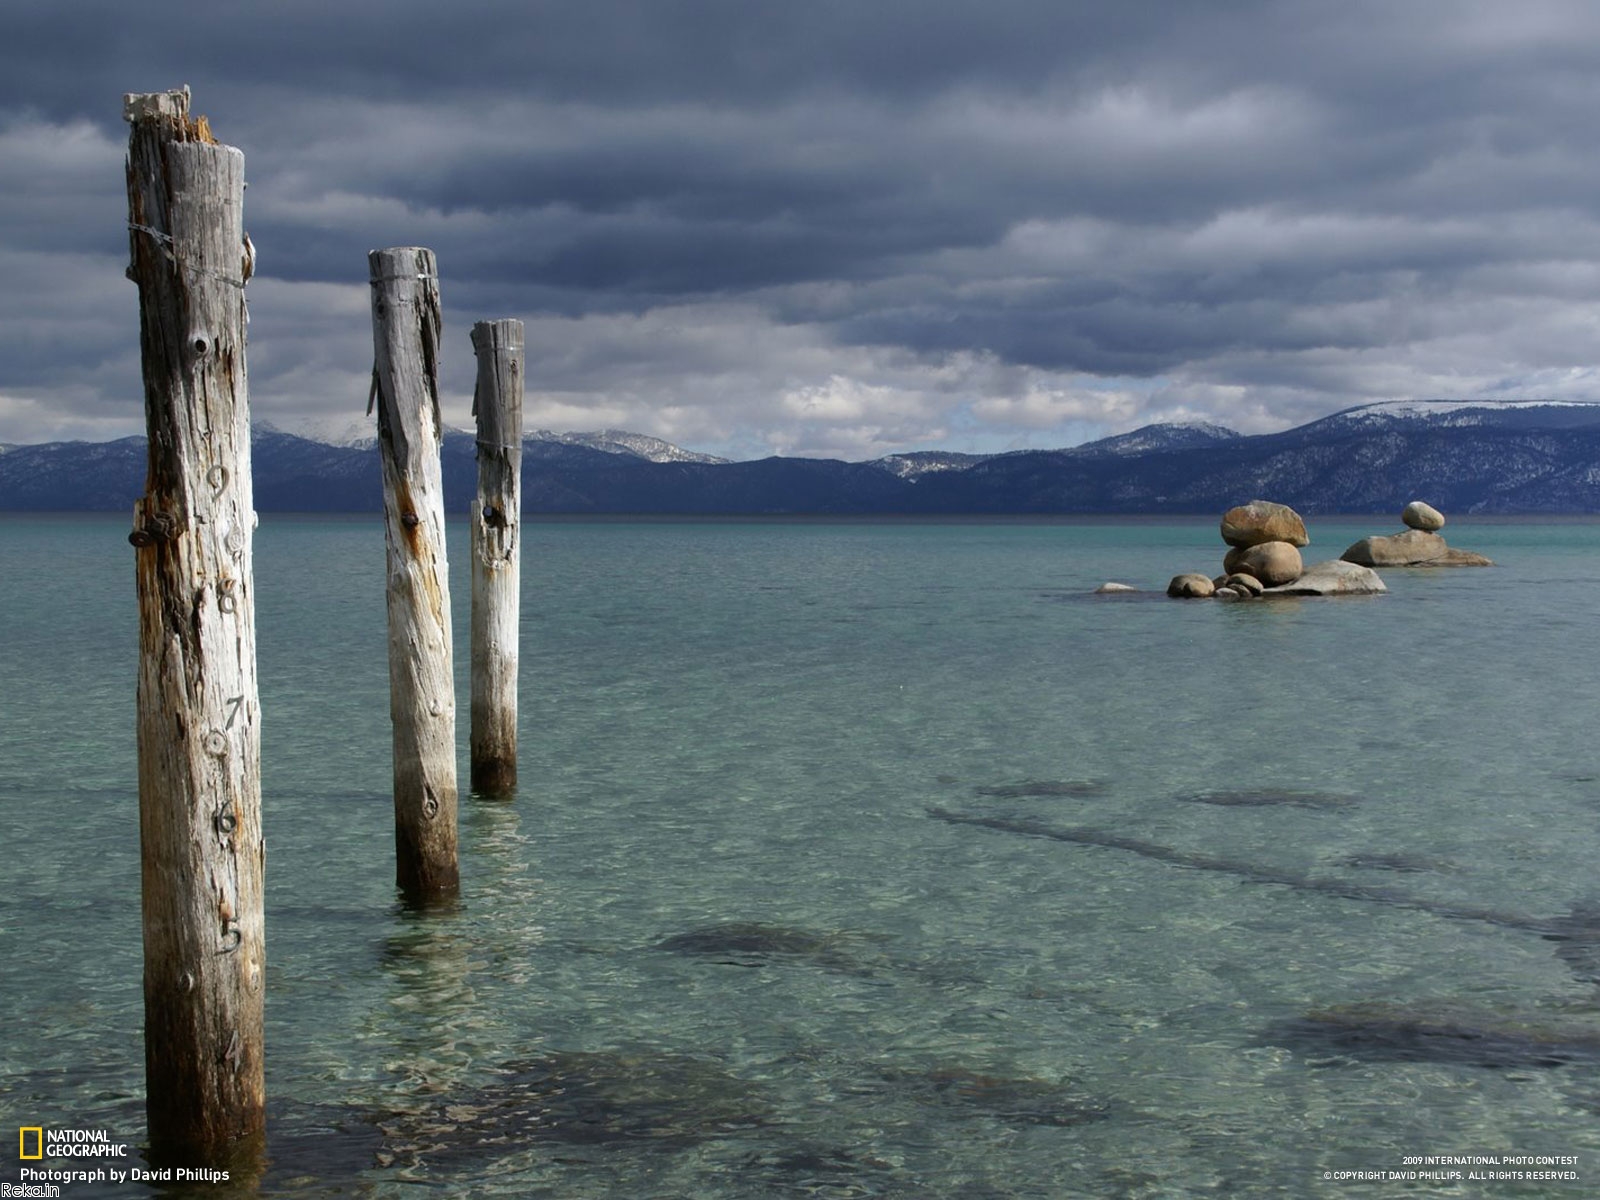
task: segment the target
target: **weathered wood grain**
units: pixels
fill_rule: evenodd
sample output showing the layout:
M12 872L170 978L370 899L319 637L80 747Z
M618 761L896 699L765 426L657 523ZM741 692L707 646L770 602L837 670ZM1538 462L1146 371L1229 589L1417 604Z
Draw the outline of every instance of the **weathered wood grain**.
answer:
M128 275L138 285L145 403L149 441L147 482L133 519L141 653L137 697L147 1100L154 1157L193 1166L236 1161L259 1143L264 1129L263 1018L265 959L263 896L264 850L260 818L260 714L257 688L253 569L253 513L244 285L252 258L242 226L243 154L214 141L204 118L191 119L185 91L125 97L125 115L131 125L127 165L131 259Z
M399 888L409 900L422 903L453 896L458 892L455 714L450 603L440 461L442 430L438 394L438 356L442 318L435 257L430 249L407 247L371 251L369 258L375 352L373 384L382 467L387 548L387 600L396 831L396 872Z
M471 337L478 362L474 409L477 425L478 492L472 508L472 558L470 779L473 792L501 798L514 793L517 781L517 739L520 577L520 488L525 329L519 320L500 320L475 323Z

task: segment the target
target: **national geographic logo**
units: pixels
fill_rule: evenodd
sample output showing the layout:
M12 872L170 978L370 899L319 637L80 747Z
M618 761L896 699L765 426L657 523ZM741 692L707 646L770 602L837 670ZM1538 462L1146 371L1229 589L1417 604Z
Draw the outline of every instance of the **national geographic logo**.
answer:
M37 1126L19 1128L19 1159L23 1161L38 1161L43 1159L84 1158L127 1158L131 1152L128 1144L115 1141L106 1129L70 1128L62 1129Z

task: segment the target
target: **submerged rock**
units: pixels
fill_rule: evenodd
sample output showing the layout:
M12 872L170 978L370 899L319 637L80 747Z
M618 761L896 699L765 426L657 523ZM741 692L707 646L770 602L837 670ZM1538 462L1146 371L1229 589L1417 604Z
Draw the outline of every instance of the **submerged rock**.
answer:
M1546 939L1557 943L1556 954L1578 980L1588 983L1600 985L1600 905L1592 903L1575 906L1569 914L1550 921L1543 934Z
M865 1197L889 1194L897 1171L889 1161L840 1147L807 1142L796 1142L746 1155L738 1165L741 1186L749 1194L782 1195Z
M1343 560L1332 560L1312 565L1290 584L1266 588L1262 596L1329 596L1377 594L1387 592L1387 587L1374 569Z
M1439 567L1495 566L1494 562L1482 554L1450 547L1442 556L1419 565Z
M1135 593L1140 590L1136 587L1118 582L1110 581L1104 583L1094 590L1096 594L1120 594Z
M1372 1002L1315 1011L1272 1028L1262 1040L1318 1058L1349 1058L1366 1061L1439 1063L1494 1069L1559 1068L1573 1063L1600 1064L1600 1028L1571 1024L1554 1024L1491 1013L1460 1011L1448 1006L1426 1009Z
M1221 536L1228 545L1241 548L1269 542L1285 542L1295 547L1303 547L1309 544L1309 538L1303 521L1299 514L1287 506L1269 501L1256 499L1227 511L1221 521Z
M864 976L872 974L870 968L847 950L848 938L839 934L819 934L795 928L750 922L729 922L701 928L666 938L652 947L657 950L705 958L717 964L755 968L778 962L797 962L843 974Z
M1410 528L1430 532L1438 532L1446 523L1445 517L1436 509L1421 500L1413 500L1406 505L1401 515L1402 522Z
M767 1124L772 1110L750 1085L724 1072L718 1065L680 1055L556 1052L495 1068L489 1082L447 1094L422 1096L417 1107L373 1117L384 1136L379 1163L439 1163L498 1158L525 1150L530 1143L551 1142L578 1145L644 1144L675 1148Z

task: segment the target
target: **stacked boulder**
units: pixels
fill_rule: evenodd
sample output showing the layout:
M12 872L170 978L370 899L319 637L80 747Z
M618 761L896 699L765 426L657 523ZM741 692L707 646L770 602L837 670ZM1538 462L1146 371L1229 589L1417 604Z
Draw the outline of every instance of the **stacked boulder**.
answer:
M1254 500L1225 512L1220 524L1221 539L1230 547L1223 560L1224 574L1216 579L1216 593L1223 598L1243 599L1261 595L1266 589L1292 584L1304 571L1300 549L1310 542L1302 517L1288 506L1264 500Z
M1223 560L1224 573L1214 578L1197 573L1179 574L1168 585L1168 596L1185 598L1245 599L1260 595L1267 589L1295 582L1304 571L1299 549L1310 543L1302 518L1290 507L1265 500L1254 500L1225 512L1220 527L1222 538L1230 548Z
M1482 555L1449 547L1439 531L1446 523L1444 515L1426 502L1414 500L1405 506L1400 518L1407 527L1401 534L1369 536L1351 545L1341 556L1342 560L1368 567L1427 566L1493 566L1492 561Z
M1260 596L1368 594L1387 590L1375 572L1366 567L1343 561L1319 563L1308 569L1303 565L1300 549L1310 542L1302 517L1288 506L1265 500L1254 500L1229 510L1221 520L1221 536L1230 548L1223 560L1224 573L1212 579L1197 573L1175 575L1168 586L1168 595L1180 598L1212 597L1239 601Z

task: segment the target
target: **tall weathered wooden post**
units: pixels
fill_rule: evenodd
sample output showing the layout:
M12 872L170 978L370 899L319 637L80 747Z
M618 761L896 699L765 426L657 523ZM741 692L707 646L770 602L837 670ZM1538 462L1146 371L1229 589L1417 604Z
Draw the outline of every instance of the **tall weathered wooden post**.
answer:
M410 247L371 251L369 258L375 352L373 383L382 465L387 545L387 598L396 834L397 883L408 900L421 903L453 896L458 889L455 727L450 604L440 461L442 430L438 396L438 356L442 319L435 257L430 249Z
M524 328L519 320L500 320L475 323L470 337L478 360L474 405L477 429L478 489L472 512L472 559L470 776L472 790L485 796L504 797L515 791L517 779L517 694L519 651L520 555L520 482L522 427Z
M264 848L260 820L260 753L252 559L254 525L245 347L245 287L254 257L242 226L243 154L214 140L204 117L191 119L187 90L125 96L125 117L131 124L127 166L131 262L127 275L138 284L145 405L149 439L147 481L133 519L141 652L137 695L147 1106L152 1151L159 1158L190 1166L237 1160L260 1142L264 1127L263 1016L265 961L263 898Z

